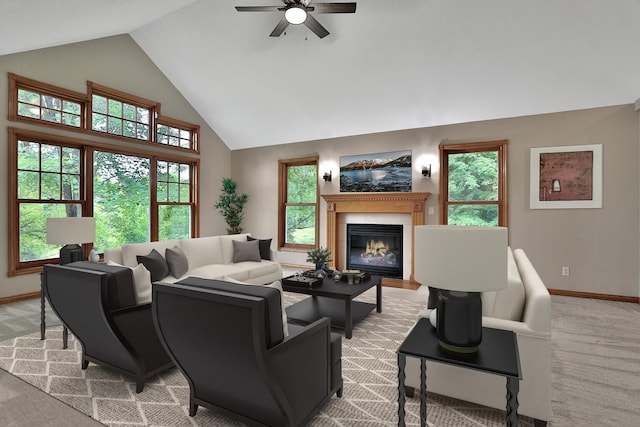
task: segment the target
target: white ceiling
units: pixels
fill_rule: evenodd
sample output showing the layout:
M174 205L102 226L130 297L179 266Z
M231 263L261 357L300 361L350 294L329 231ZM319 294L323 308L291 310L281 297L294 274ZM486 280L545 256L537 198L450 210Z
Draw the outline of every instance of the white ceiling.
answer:
M279 39L268 36L281 17L278 13L238 13L235 5L279 5L279 0L0 0L0 55L128 32L231 149L236 149L420 127L632 103L640 96L640 0L358 0L356 14L314 15L332 34L321 40L303 26L290 26Z

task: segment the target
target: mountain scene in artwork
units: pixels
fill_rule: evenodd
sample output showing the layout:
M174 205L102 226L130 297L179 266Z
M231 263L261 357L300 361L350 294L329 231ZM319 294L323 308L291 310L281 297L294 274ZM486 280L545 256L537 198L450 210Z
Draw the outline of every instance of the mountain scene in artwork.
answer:
M412 156L410 151L398 151L396 152L380 153L361 156L349 156L341 157L340 176L340 192L411 192L411 170Z

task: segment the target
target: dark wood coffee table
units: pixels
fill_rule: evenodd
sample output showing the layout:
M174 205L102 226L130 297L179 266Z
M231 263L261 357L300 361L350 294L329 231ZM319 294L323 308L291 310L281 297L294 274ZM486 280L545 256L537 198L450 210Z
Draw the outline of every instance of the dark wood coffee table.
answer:
M325 278L319 286L309 287L288 284L283 279L282 284L284 291L311 295L311 296L286 308L287 318L306 323L310 323L322 317L330 317L332 327L344 329L346 339L352 338L353 325L365 318L375 307L378 313L382 312L381 297L381 283L382 277L372 275L369 279L358 284L351 284L341 281L336 282L331 278ZM376 304L353 300L355 298L375 286L376 288Z

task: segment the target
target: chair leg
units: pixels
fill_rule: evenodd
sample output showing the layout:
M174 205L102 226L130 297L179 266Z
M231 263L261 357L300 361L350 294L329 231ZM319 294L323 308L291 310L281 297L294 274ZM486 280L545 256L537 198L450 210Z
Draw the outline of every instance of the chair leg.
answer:
M405 395L410 398L413 398L415 394L415 389L412 387L405 386Z
M194 417L196 415L198 407L198 405L191 402L190 401L189 408L189 415L190 417Z
M89 362L88 360L84 359L82 361L81 368L82 370L86 370L88 366Z
M144 388L145 382L146 381L142 380L138 379L136 382L136 393L138 394L142 392Z
M336 392L336 396L339 398L341 398L343 394L343 387L340 387Z

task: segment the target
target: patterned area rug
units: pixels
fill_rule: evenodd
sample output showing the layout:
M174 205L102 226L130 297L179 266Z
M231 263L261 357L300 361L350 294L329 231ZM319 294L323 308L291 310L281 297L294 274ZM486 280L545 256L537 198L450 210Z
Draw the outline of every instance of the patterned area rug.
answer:
M140 394L135 394L135 384L132 379L93 364L84 371L80 369L81 346L73 337L69 336L69 349L63 351L61 326L48 328L46 341L40 341L39 333L10 339L0 343L0 368L5 370L108 426L238 426L243 425L219 413L201 407L194 418L188 416L189 389L186 381L177 368L171 369L151 379ZM386 426L397 425L397 375L396 350L413 325L424 302L383 296L383 313L372 313L355 326L352 340L343 339L343 368L344 390L343 398L332 398L312 420L310 426ZM504 426L505 412L429 393L428 400L428 422L430 426L458 426L483 427ZM405 406L407 425L419 425L419 398L409 398ZM301 295L285 293L286 304L290 304L306 297ZM521 425L531 425L529 418L521 417ZM363 300L374 301L374 295L364 295Z

